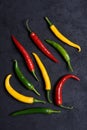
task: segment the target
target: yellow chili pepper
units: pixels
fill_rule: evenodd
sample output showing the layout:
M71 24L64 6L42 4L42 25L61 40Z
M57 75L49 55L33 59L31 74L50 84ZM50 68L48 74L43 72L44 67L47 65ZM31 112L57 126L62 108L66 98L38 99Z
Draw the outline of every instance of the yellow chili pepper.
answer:
M10 74L8 75L7 76L5 80L5 87L8 93L17 100L23 102L24 103L33 104L35 102L39 102L46 103L44 101L36 99L35 98L26 96L19 93L15 90L14 90L10 84L10 82L9 81L12 75Z
M55 35L55 36L65 43L73 47L78 49L79 53L81 51L81 47L77 44L73 42L68 39L57 29L55 25L51 24L53 23L47 18L49 17L45 17L46 20L49 25L51 30Z
M39 67L43 77L45 84L45 89L47 93L47 98L49 103L52 103L52 101L51 101L49 96L51 89L51 82L48 74L46 69L44 65L37 54L36 53L32 53Z

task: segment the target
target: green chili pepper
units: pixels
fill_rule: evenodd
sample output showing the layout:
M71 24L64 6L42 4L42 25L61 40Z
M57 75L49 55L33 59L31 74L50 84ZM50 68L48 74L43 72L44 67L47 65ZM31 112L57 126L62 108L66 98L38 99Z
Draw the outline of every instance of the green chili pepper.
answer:
M10 114L12 116L24 115L29 114L47 114L60 113L62 111L58 110L53 110L49 108L36 107L34 108L30 108L22 110L17 111Z
M73 71L73 69L70 62L70 57L68 53L61 45L54 41L50 40L46 40L47 44L48 43L56 49L61 55L67 63L70 70Z
M40 95L34 87L25 77L21 71L18 65L18 64L17 60L14 60L14 69L16 74L18 78L26 88L33 91L38 95Z

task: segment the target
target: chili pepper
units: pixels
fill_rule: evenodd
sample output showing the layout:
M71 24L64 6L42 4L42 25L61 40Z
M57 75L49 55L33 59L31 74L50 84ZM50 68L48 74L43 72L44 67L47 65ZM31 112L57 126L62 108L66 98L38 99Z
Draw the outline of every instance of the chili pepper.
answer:
M32 104L36 102L45 103L45 101L40 100L36 99L33 97L29 97L21 94L14 89L12 87L10 84L10 79L12 75L10 74L8 75L7 76L5 80L5 87L8 93L17 100L24 103Z
M49 103L52 103L51 99L50 101L50 96L51 86L51 82L48 74L46 69L44 65L37 54L36 53L32 53L39 67L43 77L45 84L45 89L47 93L47 101L48 99Z
M15 37L14 35L11 35L11 37L14 43L18 49L21 53L24 58L28 68L35 78L38 80L38 79L35 73L35 68L32 60L28 52L27 51L22 45Z
M75 79L79 81L80 79L76 76L72 74L68 74L64 76L63 76L57 84L56 88L55 89L55 101L56 105L57 105L63 108L68 109L73 109L73 107L69 107L61 105L63 104L62 96L62 92L63 86L66 81L71 78Z
M78 49L79 53L81 51L81 47L77 44L71 41L62 34L58 29L48 18L49 17L45 17L45 18L47 22L50 27L51 30L57 38L58 38L62 41L70 46L71 46Z
M62 56L67 63L69 68L70 68L71 71L73 71L70 61L70 57L68 53L61 45L54 41L50 40L46 40L47 44L48 43L56 49Z
M24 115L29 114L47 114L60 113L62 111L58 110L53 110L49 108L40 107L36 107L34 108L30 108L22 110L17 111L10 114L12 116Z
M29 34L30 37L39 49L48 57L55 62L59 62L58 61L52 54L44 45L40 39L37 35L36 33L32 32L29 26L28 25L28 21L27 19L26 24L27 30L29 31L30 35Z
M14 60L14 69L16 74L18 78L22 83L25 87L26 85L26 88L33 91L38 95L40 95L36 89L34 87L26 78L21 71L18 65L18 64L17 60Z

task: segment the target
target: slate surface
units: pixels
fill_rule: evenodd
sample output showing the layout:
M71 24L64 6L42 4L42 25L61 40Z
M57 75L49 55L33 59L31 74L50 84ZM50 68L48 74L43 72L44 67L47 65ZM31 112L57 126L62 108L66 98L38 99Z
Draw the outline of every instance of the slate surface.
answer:
M87 130L87 72L87 16L87 1L85 0L35 0L8 0L10 1L4 0L0 0L0 130L20 130L18 129L25 130L50 130L48 129L55 130ZM7 74L12 73L11 84L16 90L23 94L46 100L44 88L44 82L38 67L32 55L32 52L36 52L40 57L46 67L48 72L51 79L52 86L51 99L53 100L54 95L53 95L56 83L58 82L59 78L66 74L72 73L68 69L65 62L55 50L44 41L46 39L51 39L61 44L68 52L71 58L71 63L74 70L72 74L76 75L81 79L80 82L76 81L72 79L68 80L64 86L63 91L63 103L67 105L73 105L74 109L70 111L65 110L61 109L54 104L45 103L45 105L39 103L31 105L21 103L12 98L6 91L4 85L4 80ZM29 19L29 24L34 32L36 32L43 42L46 47L54 54L54 56L60 60L60 64L56 64L46 57L34 44L29 37L28 33L26 29L25 24L26 19ZM16 38L20 41L30 54L32 58L35 65L37 75L40 81L39 83L36 81L28 70L23 58L13 43L11 39L11 34L14 34ZM41 114L33 115L28 115L24 116L14 117L9 116L10 113L17 110L33 107L37 107L39 106L44 107L48 107L54 109L59 109L62 111L61 114L45 115L39 115ZM60 41L53 35L49 29L45 20L44 19L45 16L48 16L52 21L59 29L63 34L71 40L77 43L81 46L82 50L80 53L72 47L68 46ZM19 81L16 76L13 69L13 59L17 59L20 67L22 71L31 83L32 82L37 89L41 93L40 97L36 96L33 92L27 91Z

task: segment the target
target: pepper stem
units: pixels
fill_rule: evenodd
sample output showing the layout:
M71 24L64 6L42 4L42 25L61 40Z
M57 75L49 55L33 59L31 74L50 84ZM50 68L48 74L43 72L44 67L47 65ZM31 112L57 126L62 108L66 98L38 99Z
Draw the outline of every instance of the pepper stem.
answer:
M31 34L32 32L32 30L30 28L28 24L29 20L28 19L26 21L26 25L27 29Z
M71 65L70 61L68 61L68 65L70 70L73 72L73 69Z
M52 22L47 18L49 17L45 17L45 19L49 25L50 27L52 24Z
M42 100L34 99L34 102L39 103L44 103L45 105L46 102Z
M36 75L34 70L33 69L32 73L36 80L39 81L39 80Z
M59 110L51 110L50 114L51 113L61 113L61 111Z
M73 106L70 107L68 106L59 105L61 106L59 107L70 110L73 109Z
M35 88L31 89L39 96L40 96L40 94Z
M51 91L47 90L47 99L49 103L53 103L52 102L50 98L50 92Z

